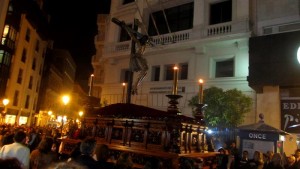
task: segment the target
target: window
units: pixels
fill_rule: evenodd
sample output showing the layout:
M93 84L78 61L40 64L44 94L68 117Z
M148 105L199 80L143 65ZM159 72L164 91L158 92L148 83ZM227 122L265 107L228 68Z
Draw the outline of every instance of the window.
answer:
M180 80L184 80L188 79L188 64L186 63L184 64L180 64L179 69L179 78Z
M123 69L121 73L121 79L120 80L123 84L123 82L128 83L129 77L131 72L127 69Z
M234 59L226 59L228 60L221 61L217 61L216 64L216 72L215 76L216 78L221 77L233 77L234 75Z
M25 47L22 52L21 60L24 64L26 61L27 49L26 51Z
M182 63L177 66L179 70L178 75L178 79L181 80L186 80L188 77L188 64L186 63ZM173 80L174 78L174 66L176 65L166 65L165 68L165 80Z
M123 0L123 5L134 2L136 0Z
M165 80L173 80L174 69L174 65L166 65L165 68Z
M17 31L15 29L14 30L12 26L6 25L5 25L2 36L1 43L1 44L6 46L10 48L10 49L14 49L14 47L16 39Z
M28 109L29 107L30 100L30 96L28 95L27 94L25 104L25 108Z
M159 81L160 75L160 66L153 66L152 69L152 79L151 77L152 81Z
M17 83L21 84L22 83L23 69L19 69L19 71L17 79Z
M38 92L39 88L39 82L38 80L36 88L36 92Z
M150 14L149 19L149 24L148 33L151 37L152 36L158 35L155 27L154 24L155 21L155 23L159 32L159 34L165 34L169 33L168 26L166 25L169 25L171 32L175 32L190 29L193 27L194 3L192 2L193 3L189 3L174 7L170 8L164 10L167 20L166 22L163 11L159 11L152 13L153 19L154 17L154 22Z
M36 58L34 58L32 64L32 70L35 70L36 68Z
M126 41L131 40L131 38L129 34L127 33L128 32L123 29L121 29L120 36L120 40L118 41L122 42ZM130 25L126 25L131 28L132 26L132 24L128 24Z
M30 78L28 88L31 89L32 89L33 83L33 77L31 75Z
M39 52L40 45L40 41L38 40L36 40L36 44L35 49L36 52Z
M2 64L8 66L10 65L11 59L11 54L9 52L2 50L0 50L0 64Z
M27 28L26 33L25 39L28 43L30 40L30 30L31 29Z
M13 106L17 106L18 104L19 96L19 92L17 89L14 94L13 102Z
M220 3L215 3L210 5L210 25L221 23L228 22L232 20L232 1L230 0L225 0L227 1L218 2Z

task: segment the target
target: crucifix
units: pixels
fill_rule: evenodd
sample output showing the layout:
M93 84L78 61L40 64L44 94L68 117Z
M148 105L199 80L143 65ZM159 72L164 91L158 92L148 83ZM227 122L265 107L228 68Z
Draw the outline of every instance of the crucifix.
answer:
M148 67L146 59L143 56L146 47L149 42L149 37L148 35L144 35L138 32L137 31L139 22L136 18L134 21L134 27L132 28L126 25L124 21L121 21L116 18L112 18L112 21L126 31L131 38L132 39L131 43L131 52L130 61L129 65L130 71L128 79L128 83L127 94L126 103L130 103L131 101L131 94L133 95L137 94L137 88L141 83L147 73ZM138 77L134 84L135 85L132 85L133 81L133 73L135 72L139 72Z

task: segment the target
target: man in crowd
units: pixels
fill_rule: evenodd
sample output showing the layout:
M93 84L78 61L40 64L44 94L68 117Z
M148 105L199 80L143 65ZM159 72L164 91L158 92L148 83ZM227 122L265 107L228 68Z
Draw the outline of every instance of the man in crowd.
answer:
M29 169L30 151L30 150L26 145L25 147L26 137L26 133L23 131L17 131L15 135L14 136L14 143L6 145L3 146L0 151L0 158L4 159L9 158L16 158L22 163L22 167L25 169Z

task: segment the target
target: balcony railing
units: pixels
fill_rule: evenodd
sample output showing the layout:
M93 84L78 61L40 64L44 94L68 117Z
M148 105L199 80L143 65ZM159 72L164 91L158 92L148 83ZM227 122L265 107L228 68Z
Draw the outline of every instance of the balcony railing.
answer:
M176 42L176 43L187 42L192 40L194 41L198 39L200 39L199 40L217 36L232 35L242 33L246 33L249 31L249 27L248 20L242 20L244 21L228 22L219 24L211 25L206 26L200 29L191 29L162 35L156 36L151 37L152 44L155 46L162 45L171 45ZM129 52L131 47L131 42L129 41L125 41L127 42L107 43L105 44L104 49L104 56L107 56L112 57L116 55L120 52Z

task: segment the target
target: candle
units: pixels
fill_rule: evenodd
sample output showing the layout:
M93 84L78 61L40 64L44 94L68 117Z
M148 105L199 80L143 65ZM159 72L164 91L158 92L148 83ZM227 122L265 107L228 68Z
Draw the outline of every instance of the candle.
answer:
M174 79L173 85L173 89L172 93L173 95L177 95L178 86L177 88L178 82L178 67L175 66L173 69L174 69L174 75L173 79Z
M90 83L89 87L90 85L89 92L89 96L92 96L93 84L93 80L94 76L95 75L91 74L90 79Z
M199 101L199 104L202 104L203 102L203 80L201 79L199 79L199 99L198 97Z
M124 103L125 99L125 91L126 83L122 83L122 89L123 87L122 96L122 103Z

